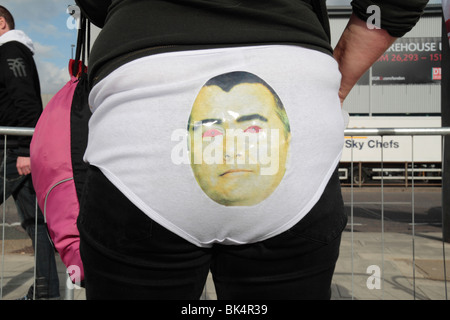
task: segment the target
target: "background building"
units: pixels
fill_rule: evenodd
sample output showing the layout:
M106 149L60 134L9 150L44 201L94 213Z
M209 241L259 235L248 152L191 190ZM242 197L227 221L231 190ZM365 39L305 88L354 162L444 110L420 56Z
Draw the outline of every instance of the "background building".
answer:
M348 96L343 107L350 115L349 128L418 128L441 127L441 70L442 48L442 8L440 2L430 1L423 16L415 27L403 37L397 40L360 80ZM346 137L341 164L341 179L348 184L351 180L358 184L378 183L382 175L387 184L399 185L409 185L412 175L417 183L441 184L442 141L441 137L395 137ZM328 1L332 42L333 47L336 45L347 23L351 13L350 1L332 1Z
M440 95L440 75L442 20L442 10L440 5L432 4L426 8L425 13L416 26L402 38L397 41L362 79L350 94L344 107L350 114L357 115L439 115L441 106ZM349 6L329 6L329 11L332 36L332 45L335 46L347 23L351 10Z

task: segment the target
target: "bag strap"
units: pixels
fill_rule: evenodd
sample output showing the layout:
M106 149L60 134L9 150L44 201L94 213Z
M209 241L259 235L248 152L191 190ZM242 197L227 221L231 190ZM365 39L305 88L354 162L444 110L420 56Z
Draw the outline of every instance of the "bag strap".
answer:
M75 59L72 64L71 74L76 77L80 77L82 73L86 73L86 69L85 67L89 58L90 50L90 35L91 27L90 23L86 17L81 13L80 20L80 26L78 30L77 39Z

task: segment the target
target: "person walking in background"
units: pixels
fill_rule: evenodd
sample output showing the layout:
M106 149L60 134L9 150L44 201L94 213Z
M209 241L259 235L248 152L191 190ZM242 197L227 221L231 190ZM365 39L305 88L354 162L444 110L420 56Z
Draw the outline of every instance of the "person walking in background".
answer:
M13 195L22 226L30 237L36 252L36 292L33 284L23 299L28 300L35 299L59 299L59 282L56 265L54 248L48 237L43 215L41 211L36 204L36 197L32 182L30 163L30 148L31 137L25 136L8 136L5 149L3 135L2 137L0 155L2 178L0 185L0 191L5 193L5 200ZM35 127L43 108L40 91L40 84L38 74L33 57L34 49L31 39L21 30L15 30L14 16L4 7L0 5L0 126L17 127ZM6 166L6 177L2 176Z
M335 50L331 49L329 24L325 0L165 0L157 1L115 0L75 0L83 13L102 30L93 46L89 61L90 105L93 112L89 125L89 136L85 159L89 164L78 222L81 255L85 272L87 299L199 299L207 276L211 270L218 299L330 299L332 278L339 253L341 234L347 223L337 169L343 147L345 122L340 106L356 82L389 46L417 23L428 0L354 0L352 4L354 12ZM371 5L380 5L380 28L371 28L367 23ZM277 170L264 170L269 163ZM274 177L263 177L264 172Z

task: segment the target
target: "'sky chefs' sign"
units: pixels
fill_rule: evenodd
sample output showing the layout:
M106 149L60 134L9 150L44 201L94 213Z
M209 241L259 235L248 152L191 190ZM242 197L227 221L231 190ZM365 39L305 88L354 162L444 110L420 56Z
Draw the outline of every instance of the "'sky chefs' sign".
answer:
M426 84L439 82L441 78L442 38L438 37L432 37L424 38L400 38L384 53L372 67L372 84L377 85L402 84ZM369 85L369 71L360 80L357 84L364 85Z

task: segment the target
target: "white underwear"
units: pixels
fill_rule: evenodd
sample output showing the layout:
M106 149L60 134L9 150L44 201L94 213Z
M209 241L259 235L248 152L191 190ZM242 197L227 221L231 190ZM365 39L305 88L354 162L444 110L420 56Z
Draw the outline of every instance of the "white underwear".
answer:
M208 247L215 243L230 244L242 244L261 241L282 233L300 221L317 202L339 162L344 142L344 122L338 96L340 76L337 63L331 56L312 50L294 46L281 45L187 51L153 55L133 61L117 69L94 87L89 98L93 114L89 124L89 139L85 160L92 165L99 167L108 179L134 204L153 220L185 239L199 246Z

